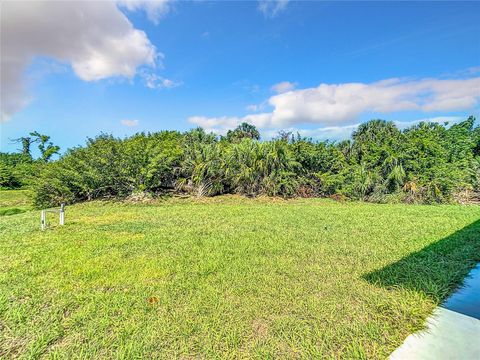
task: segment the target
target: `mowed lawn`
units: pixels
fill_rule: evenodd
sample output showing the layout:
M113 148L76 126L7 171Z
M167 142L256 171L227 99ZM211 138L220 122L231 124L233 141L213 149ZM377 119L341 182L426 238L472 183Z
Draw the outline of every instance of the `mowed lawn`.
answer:
M6 191L4 190L0 190L0 216L12 215L24 212L32 209L29 198L30 190L10 190Z
M359 203L342 203L318 199L276 200L222 197L202 200L173 199L152 204L131 204L96 202L67 206L65 227L53 226L43 233L39 229L39 211L0 217L0 358L150 358L215 359L260 358L384 358L400 344L408 334L420 328L434 306L451 292L480 258L480 206L456 206L379 205ZM52 225L59 219L51 217Z

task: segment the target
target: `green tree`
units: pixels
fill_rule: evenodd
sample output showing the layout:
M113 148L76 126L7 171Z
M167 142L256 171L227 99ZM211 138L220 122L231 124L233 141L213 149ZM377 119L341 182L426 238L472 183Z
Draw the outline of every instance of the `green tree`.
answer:
M31 150L31 146L34 141L35 140L28 136L26 137L21 137L13 140L13 142L18 143L20 143L22 147L20 150L22 155L27 159L32 159Z
M256 127L255 126L245 122L243 122L233 130L229 130L227 133L226 137L227 141L232 142L238 142L245 138L250 139L256 140L260 140L260 134Z
M34 140L30 142L37 142L39 143L38 147L40 151L41 155L41 160L46 163L50 160L52 156L59 153L60 147L53 144L50 140L50 136L42 134L36 131L30 133Z

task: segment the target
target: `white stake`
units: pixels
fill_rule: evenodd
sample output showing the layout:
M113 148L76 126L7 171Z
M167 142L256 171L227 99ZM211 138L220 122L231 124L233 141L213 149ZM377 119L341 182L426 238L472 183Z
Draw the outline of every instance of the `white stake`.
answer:
M65 204L62 203L61 205L60 212L59 221L60 219L60 225L64 226L65 214Z
M44 231L46 227L46 214L45 210L42 210L41 213L41 230Z
M62 203L60 209L50 209L42 210L41 213L41 229L42 231L46 229L47 225L46 220L46 213L49 212L55 213L59 213L59 223L62 227L65 223L65 204Z

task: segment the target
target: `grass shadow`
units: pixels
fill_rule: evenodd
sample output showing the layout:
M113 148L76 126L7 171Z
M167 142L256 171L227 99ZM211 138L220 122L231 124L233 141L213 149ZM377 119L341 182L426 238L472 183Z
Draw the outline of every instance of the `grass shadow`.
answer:
M0 216L5 216L14 215L26 212L28 211L27 209L19 208L0 208Z
M442 303L462 282L465 277L480 261L480 220L477 221L450 235L422 249L407 256L396 262L363 276L364 279L376 285L391 289L396 288L402 288L422 292L431 298L438 304Z

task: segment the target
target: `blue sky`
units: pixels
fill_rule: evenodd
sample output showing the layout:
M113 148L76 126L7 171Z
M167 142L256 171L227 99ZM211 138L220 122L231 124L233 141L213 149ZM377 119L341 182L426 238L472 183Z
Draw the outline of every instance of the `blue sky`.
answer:
M372 118L381 118L397 121L402 128L420 119L455 121L480 112L480 2L299 2L281 1L210 2L206 1L186 2L164 1L156 5L143 1L116 2L107 9L103 2L92 2L82 11L89 16L76 23L68 17L74 5L51 9L59 3L47 2L44 8L23 6L18 10L12 2L2 9L2 48L2 96L1 151L13 151L17 146L8 140L35 130L51 135L53 141L64 149L84 143L85 138L102 132L122 136L137 132L167 129L184 130L200 125L219 134L245 120L258 126L266 139L281 129L291 129L321 139L338 139L348 136L357 124ZM42 12L51 17L47 22L40 19ZM99 46L113 37L118 40Z

